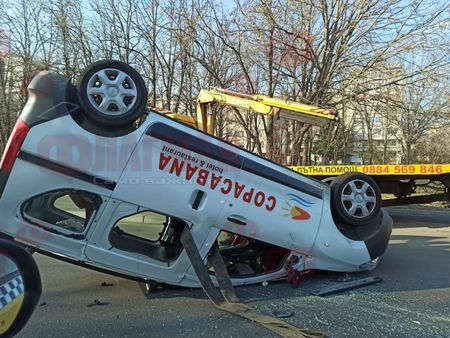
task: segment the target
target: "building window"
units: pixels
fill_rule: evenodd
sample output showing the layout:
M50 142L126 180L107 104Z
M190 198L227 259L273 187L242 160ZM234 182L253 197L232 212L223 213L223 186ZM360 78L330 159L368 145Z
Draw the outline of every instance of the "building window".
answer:
M388 130L387 129L389 135L396 135L398 131L398 129L394 127L389 127Z
M393 147L397 145L397 140L388 140L387 143L387 145Z

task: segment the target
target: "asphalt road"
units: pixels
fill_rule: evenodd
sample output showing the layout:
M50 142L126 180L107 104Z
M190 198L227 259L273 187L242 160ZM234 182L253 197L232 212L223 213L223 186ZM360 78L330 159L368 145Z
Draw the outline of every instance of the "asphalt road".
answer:
M252 306L265 313L281 310L293 311L294 315L285 321L300 327L319 330L332 337L450 337L450 210L440 211L427 208L398 207L388 209L396 222L389 249L377 268L373 272L349 275L354 279L367 276L378 276L384 278L382 283L322 298L309 295L313 289L332 284L346 275L331 273L319 273L306 280L296 290L284 282L270 283L266 288L261 285L237 288L238 295ZM217 310L200 290L180 289L168 289L157 291L151 299L146 299L137 283L87 270L35 254L43 280L43 295L33 317L19 336L24 337L245 337L273 337L271 333L252 323ZM87 306L98 298L105 305ZM104 281L110 286L100 286Z

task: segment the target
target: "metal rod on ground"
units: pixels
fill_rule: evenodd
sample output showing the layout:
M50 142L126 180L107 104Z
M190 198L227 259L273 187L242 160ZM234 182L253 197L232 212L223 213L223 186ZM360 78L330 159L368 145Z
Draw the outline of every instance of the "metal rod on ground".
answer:
M192 264L202 286L205 292L215 306L222 310L252 321L260 325L282 337L289 338L324 338L326 334L305 329L301 329L271 316L265 315L250 307L242 303L236 295L231 283L230 277L217 247L213 248L211 257L220 288L221 293L214 285L203 261L199 253L189 229L186 228L183 232L181 238L181 242Z

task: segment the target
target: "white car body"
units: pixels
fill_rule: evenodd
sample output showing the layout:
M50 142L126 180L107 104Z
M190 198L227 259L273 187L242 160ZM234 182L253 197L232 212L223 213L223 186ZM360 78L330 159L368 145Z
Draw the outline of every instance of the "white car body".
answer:
M30 126L11 171L3 174L0 183L0 232L6 236L50 255L78 264L128 276L134 278L190 287L201 286L186 253L181 247L179 253L167 260L155 243L154 254L114 245L112 229L119 220L142 210L149 210L183 222L189 227L201 256L206 260L208 253L222 230L286 249L290 251L277 268L263 273L232 277L233 285L242 285L286 277L285 261L295 254L299 259L295 266L296 270L315 269L350 272L373 268L386 247L390 235L392 220L384 210L374 232L361 240L350 239L336 224L330 206L330 187L326 184L297 173L155 112L151 112L140 126L126 134L113 137L101 136L80 125L69 111L61 113L42 112L44 117L35 118L37 104L55 96L39 89L39 83L50 81L47 73L41 73L31 84L31 98L20 118ZM58 225L43 221L27 214L27 201L37 196L58 190L65 191L84 191L100 197L99 204L83 231L74 233Z

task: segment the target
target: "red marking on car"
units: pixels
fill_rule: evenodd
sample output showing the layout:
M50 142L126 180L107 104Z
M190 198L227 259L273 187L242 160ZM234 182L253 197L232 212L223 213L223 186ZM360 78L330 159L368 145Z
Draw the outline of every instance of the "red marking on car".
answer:
M206 186L210 177L209 186L211 190L214 190L220 186L220 192L225 195L231 194L236 199L240 199L245 202L253 205L257 207L263 207L270 212L274 210L277 202L275 197L271 195L267 196L263 191L259 191L254 188L225 177L217 175L209 170L201 168L197 165L178 159L160 152L159 170L166 171L178 177L184 176L187 181L193 181L202 186Z
M281 209L285 211L284 212L283 216L285 217L289 217L294 220L307 220L311 218L311 215L306 211L304 209L299 207L295 205L291 205L287 200L284 207Z
M24 121L19 118L16 123L6 145L3 156L0 161L0 170L10 173L12 169L24 141L30 129L30 127Z
M310 214L304 210L296 206L293 206L291 210L291 218L295 220L305 220L310 219Z

